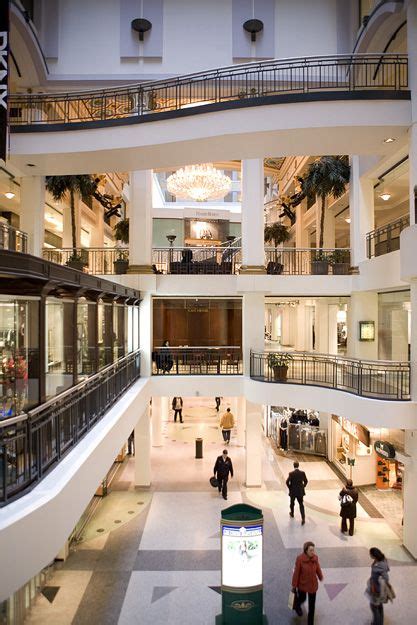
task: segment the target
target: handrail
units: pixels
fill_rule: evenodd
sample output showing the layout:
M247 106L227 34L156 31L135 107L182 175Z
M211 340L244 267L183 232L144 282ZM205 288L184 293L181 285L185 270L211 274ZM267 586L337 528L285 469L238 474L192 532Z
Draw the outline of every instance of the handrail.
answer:
M27 233L7 223L0 222L0 249L2 249L24 253L28 252L27 251L27 245L28 237Z
M152 375L239 375L243 373L242 360L242 348L239 346L210 346L176 347L166 346L168 347L154 347L152 354L153 367L152 368Z
M383 255L392 251L400 250L400 232L410 225L410 220L409 213L372 231L368 232L366 236L367 254L367 258Z
M408 60L405 54L365 54L330 55L268 60L224 67L166 79L103 89L62 93L12 94L9 98L9 105L12 110L10 121L12 129L17 130L26 126L69 125L83 123L101 125L105 122L130 118L134 122L156 120L162 111L169 115L180 110L185 114L203 112L215 104L225 107L253 105L256 100L261 104L267 103L270 97L305 94L311 100L316 92L339 92L350 93L361 91L398 94L408 89ZM373 74L377 64L381 64L382 70L374 78ZM251 100L247 104L243 100Z
M410 379L411 367L410 362L391 361L383 360L374 361L313 352L259 352L251 351L250 358L250 375L252 379L275 383L285 383L316 386L341 390L356 395L373 399L377 399L407 401L411 399L410 390Z

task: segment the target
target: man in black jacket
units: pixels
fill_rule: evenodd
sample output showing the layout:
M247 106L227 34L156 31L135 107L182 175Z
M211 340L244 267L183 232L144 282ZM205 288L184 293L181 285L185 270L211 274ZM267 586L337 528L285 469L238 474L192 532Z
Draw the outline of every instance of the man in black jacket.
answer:
M308 482L305 472L299 469L299 464L296 460L293 465L294 469L289 475L286 481L286 484L289 490L290 502L290 516L294 519L294 510L295 498L298 501L303 525L305 524L305 510L303 502L303 498L305 494L305 487Z
M217 457L213 472L217 478L218 482L218 487L219 493L222 492L223 498L227 501L227 485L229 473L230 472L232 478L233 476L233 467L231 459L228 456L228 451L223 449L223 454Z
M177 415L179 415L180 421L180 423L183 423L182 412L183 405L183 401L182 397L174 397L172 401L172 408L174 411L174 422L178 421L177 420Z

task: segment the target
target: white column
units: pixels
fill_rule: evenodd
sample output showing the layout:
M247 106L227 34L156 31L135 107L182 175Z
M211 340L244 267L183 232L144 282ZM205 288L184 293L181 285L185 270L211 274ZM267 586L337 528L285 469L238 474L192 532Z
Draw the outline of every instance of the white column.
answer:
M246 403L246 447L245 466L246 468L245 483L247 487L258 487L262 485L262 406L248 401Z
M244 375L250 376L250 350L261 352L264 350L264 309L265 303L263 294L253 293L249 294L244 294L243 299L242 332L243 330L243 357Z
M135 486L149 487L151 482L151 472L150 451L151 447L150 424L149 408L147 407L138 422L134 430L135 442Z
M303 220L304 222L305 206L306 202L304 201L296 207L296 212L295 235L295 240L296 248L308 248L308 233L304 226Z
M360 177L360 157L355 155L351 157L351 167L349 191L350 223L351 266L355 266L367 259L366 240L366 234L374 229L374 193L373 182L371 178Z
M244 396L241 396L238 403L239 405L237 421L237 442L238 446L244 447L246 438L246 400Z
M162 417L161 402L161 398L153 396L152 399L152 406L151 410L152 420L151 419L152 427L152 447L162 447Z
M408 63L408 81L411 94L411 112L412 124L409 130L409 191L410 213L410 224L417 224L417 119L417 39L416 35L417 29L417 2L414 0L409 0L407 7L407 41Z
M162 422L168 422L169 420L169 413L170 405L169 400L171 399L167 396L165 396L160 398L161 402L161 414Z
M104 208L97 202L95 201L94 212L96 219L96 226L92 229L91 240L91 247L102 248L104 247Z
M306 340L306 318L307 308L304 303L300 301L300 303L296 307L296 328L297 328L295 344L295 349L298 351L303 351L307 349Z
M289 306L282 306L282 318L281 333L282 331L281 345L284 347L292 345L291 338L291 312Z
M335 304L330 304L332 305L328 305L328 353L337 355L337 315L339 308L339 306Z
M347 350L348 356L356 358L374 360L378 360L378 294L373 292L352 292L347 314L348 337ZM375 341L359 341L359 321L373 321L375 324Z
M139 319L140 331L141 366L141 377L148 377L151 375L152 363L151 357L152 347L152 298L150 293L142 292L142 301L140 307Z
M324 248L329 249L335 249L335 219L334 212L327 207L325 211L324 225L323 238L323 244Z
M20 229L28 234L28 253L41 257L44 244L45 218L45 178L42 176L28 176L20 179L21 188L20 189Z
M417 401L417 279L413 279L410 284L410 293L411 321L410 344L411 378L410 382L411 390L411 396L412 400ZM417 456L416 458L416 464L417 462Z
M130 180L129 227L129 273L153 273L152 266L152 170L144 170L142 171L135 171L130 173Z
M315 348L317 352L327 354L329 349L329 330L328 307L327 303L322 301L318 300L315 307Z
M403 488L404 513L403 532L403 544L415 559L417 556L417 534L415 525L417 516L417 498L415 492L417 477L417 431L405 430L405 452L411 457L409 463L405 466Z
M263 159L244 159L242 162L242 200L241 207L242 213L241 217L242 229L242 262L241 273L251 273L262 274L266 273L264 262L264 166Z

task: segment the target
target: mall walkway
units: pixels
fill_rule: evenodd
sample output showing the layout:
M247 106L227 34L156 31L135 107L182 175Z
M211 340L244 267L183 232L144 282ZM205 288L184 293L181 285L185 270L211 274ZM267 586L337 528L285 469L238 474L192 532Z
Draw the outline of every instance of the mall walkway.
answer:
M52 578L26 621L28 625L214 625L215 616L221 612L219 513L226 503L208 483L215 459L223 447L213 400L197 399L185 403L184 424L164 423L164 447L152 449L153 486L150 492L135 490L132 484L134 459L126 460L109 494L103 501L96 515L85 530L83 540ZM317 596L316 625L357 625L370 623L370 612L364 594L369 567L368 547L377 545L387 554L391 568L391 580L397 593L397 600L386 608L386 625L416 623L417 606L410 590L417 585L417 568L402 548L399 539L384 519L371 519L360 506L355 537L344 536L339 532L338 501L339 481L325 461L304 462L302 466L309 477L306 526L302 527L299 518L290 519L284 479L292 463L292 459L277 457L265 440L264 483L261 489L244 488L243 451L232 438L229 453L234 463L235 478L229 482L228 505L243 501L261 507L265 517L264 577L264 606L270 625L304 623L286 608L294 560L305 540L314 540L325 576ZM194 437L204 436L204 460L194 459Z

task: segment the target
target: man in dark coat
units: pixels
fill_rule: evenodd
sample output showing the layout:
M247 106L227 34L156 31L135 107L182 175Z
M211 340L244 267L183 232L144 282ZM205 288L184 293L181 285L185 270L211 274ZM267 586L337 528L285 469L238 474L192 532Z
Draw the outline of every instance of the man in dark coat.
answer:
M229 471L232 478L233 476L233 467L231 459L228 456L228 451L223 449L223 454L217 457L213 472L217 478L218 482L218 489L219 493L222 492L223 498L227 501L227 486Z
M341 532L345 534L348 530L347 525L347 521L349 518L349 535L353 537L354 529L354 521L357 512L356 507L358 499L358 492L356 488L354 488L352 480L348 479L346 483L346 486L340 491L339 498L341 505L340 515L342 519L341 526Z
M290 502L290 516L294 519L294 506L296 498L298 502L303 526L305 523L305 510L303 502L303 498L305 494L305 487L308 482L305 472L300 470L298 460L293 463L294 469L289 475L286 481L286 484L289 490Z
M179 416L180 422L181 423L183 423L182 413L183 405L183 401L182 397L174 397L172 401L172 408L174 412L174 422L178 421L177 420L177 415Z

